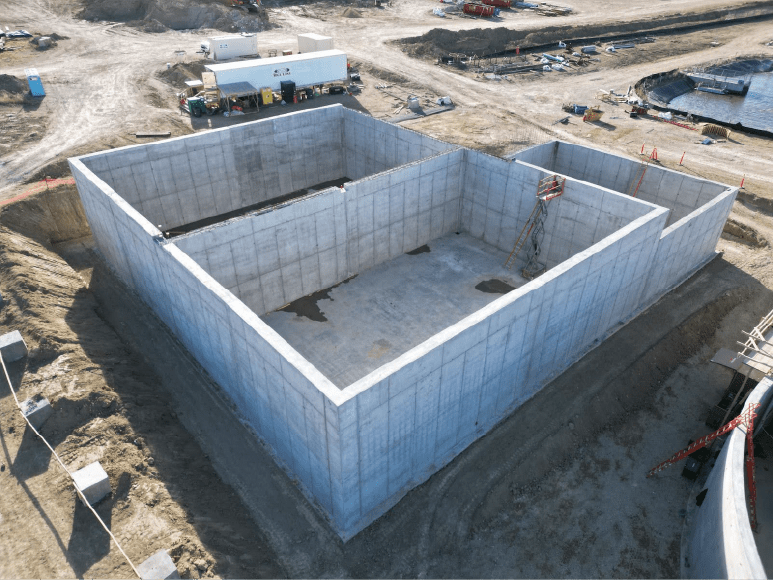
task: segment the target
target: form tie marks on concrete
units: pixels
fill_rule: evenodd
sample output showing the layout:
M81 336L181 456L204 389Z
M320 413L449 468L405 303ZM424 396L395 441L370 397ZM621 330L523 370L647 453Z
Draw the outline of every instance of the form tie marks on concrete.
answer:
M97 246L109 264L165 322L231 398L286 471L344 540L351 538L547 384L552 378L710 260L738 189L651 166L633 199L625 194L641 162L558 141L526 149L508 161L443 142L338 106L330 106L145 145L130 146L69 160ZM517 275L525 259L510 272L502 267L534 205L538 182L551 175L566 176L564 195L551 201L541 244L545 273L528 283ZM235 211L303 190L318 190L234 218ZM302 317L302 306L279 311L289 303L311 297L322 316ZM212 224L169 239L161 234L201 220ZM514 290L501 294L475 289L494 283ZM346 188L314 186L346 178Z

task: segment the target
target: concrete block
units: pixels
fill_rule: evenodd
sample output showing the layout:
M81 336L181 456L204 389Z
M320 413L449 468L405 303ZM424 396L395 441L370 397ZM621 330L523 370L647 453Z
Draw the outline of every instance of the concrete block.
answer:
M142 580L160 580L179 579L180 577L175 565L167 551L162 549L158 551L136 567Z
M17 361L26 356L27 356L28 350L21 333L17 330L0 336L0 355L2 355L4 361L8 363Z
M72 474L75 483L78 488L83 494L92 506L97 503L111 492L109 477L99 462L94 462L77 471Z
M41 428L47 419L53 414L53 410L48 399L44 398L37 400L31 398L21 402L21 409L24 415L36 430Z

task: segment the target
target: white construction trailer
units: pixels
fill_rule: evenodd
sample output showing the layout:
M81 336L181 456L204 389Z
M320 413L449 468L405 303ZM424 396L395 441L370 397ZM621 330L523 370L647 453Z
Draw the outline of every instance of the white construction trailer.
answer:
M334 46L333 38L313 33L308 33L304 34L299 34L297 37L299 53L307 53L320 51L333 50Z
M257 89L270 88L274 91L280 91L280 81L293 81L300 88L343 81L347 80L347 54L339 50L329 50L307 54L248 60L239 62L205 65L206 70L213 72L218 86L239 82L248 82Z
M201 50L207 57L213 60L225 60L235 58L242 56L253 56L258 55L257 38L257 34L249 34L245 33L240 35L218 36L209 38L205 41L201 43Z

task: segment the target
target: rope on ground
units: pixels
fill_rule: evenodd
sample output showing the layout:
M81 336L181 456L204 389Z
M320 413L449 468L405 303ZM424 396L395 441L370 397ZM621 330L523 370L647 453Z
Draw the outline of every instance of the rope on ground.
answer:
M141 576L138 571L121 546L113 534L96 511L91 505L76 484L71 472L67 468L53 448L41 434L34 427L24 413L12 385L2 354L0 354L0 364L2 364L5 377L14 399L16 405L25 421L29 427L43 442L69 477L77 493L85 505L91 511L103 528L106 531L137 577L141 579Z

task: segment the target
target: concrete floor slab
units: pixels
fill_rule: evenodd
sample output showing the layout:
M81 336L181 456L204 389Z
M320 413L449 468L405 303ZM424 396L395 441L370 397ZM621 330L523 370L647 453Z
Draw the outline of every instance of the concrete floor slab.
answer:
M508 270L503 267L508 254L463 232L444 235L411 253L406 253L366 271L342 284L300 299L284 309L268 313L261 318L335 384L342 389L501 296L509 288L517 288L528 282L520 276L521 263Z

